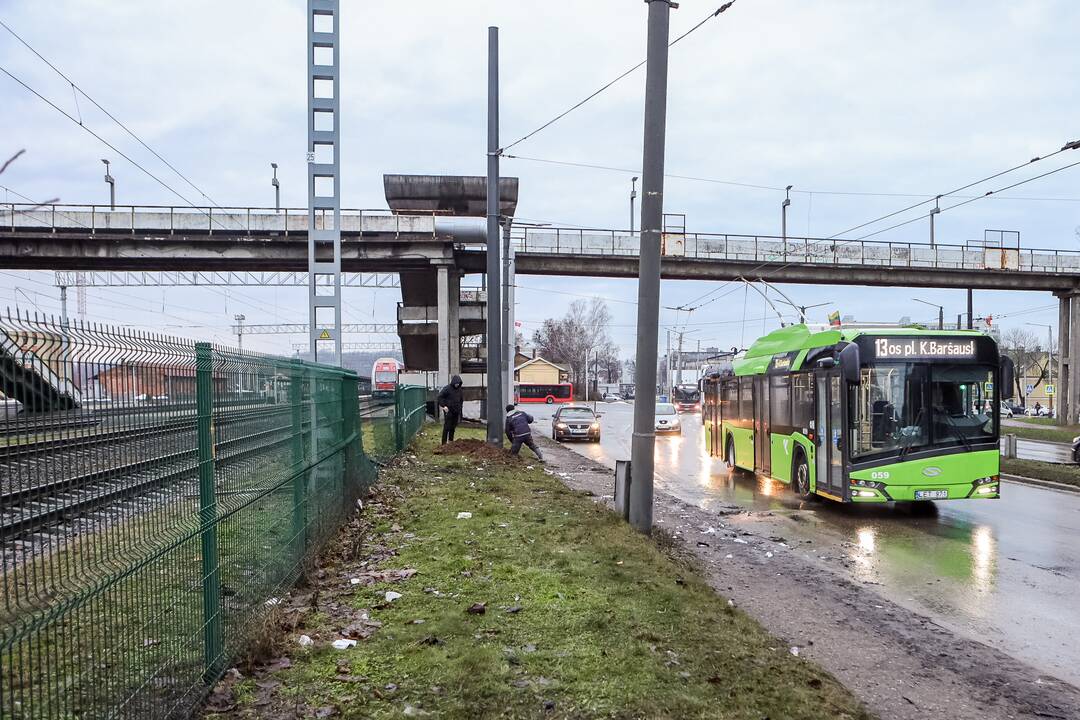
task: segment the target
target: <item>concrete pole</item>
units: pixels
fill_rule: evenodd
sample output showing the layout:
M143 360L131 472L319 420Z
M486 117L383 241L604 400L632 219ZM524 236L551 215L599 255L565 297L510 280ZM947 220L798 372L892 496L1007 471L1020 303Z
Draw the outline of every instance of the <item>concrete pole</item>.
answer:
M669 0L649 0L647 58L643 145L643 160L636 356L636 386L639 392L635 400L631 461L631 477L629 519L636 530L649 534L653 523L656 380L660 287L660 246L662 229L670 5Z
M682 383L683 357L683 341L684 333L680 332L678 335L678 341L676 373L675 384L680 386Z
M663 377L663 385L661 388L661 394L666 394L670 391L671 385L672 370L671 343L671 332L669 328L666 332L666 338L665 363Z
M502 319L503 345L506 355L502 371L503 387L507 405L513 401L513 372L515 353L515 337L513 322L513 299L512 288L513 282L511 235L511 220L507 217L503 225L503 257L502 288L503 310Z
M1048 361L1047 366L1048 380L1048 384L1053 385L1053 347L1052 326L1048 326ZM1052 414L1054 406L1054 396L1050 395L1048 398L1048 409ZM1055 388L1056 393L1057 388Z
M1071 403L1071 386L1069 375L1071 370L1070 343L1071 332L1070 311L1070 301L1068 295L1060 295L1059 300L1058 349L1058 382L1057 393L1059 401L1058 408L1057 425L1069 425L1069 416L1073 407Z
M62 324L65 329L68 325L67 286L59 286L60 293L61 315Z
M973 329L973 290L970 288L967 289L967 329Z
M502 424L498 421L504 416L502 372L502 341L501 320L502 308L500 300L500 244L499 221L500 212L499 179L499 118L498 27L488 27L488 116L487 191L487 350L487 442L501 448L503 444Z

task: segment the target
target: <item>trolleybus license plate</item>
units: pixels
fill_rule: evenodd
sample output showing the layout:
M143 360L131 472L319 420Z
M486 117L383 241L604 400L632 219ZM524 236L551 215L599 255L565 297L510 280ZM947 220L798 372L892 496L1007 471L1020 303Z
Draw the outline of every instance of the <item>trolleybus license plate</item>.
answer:
M948 499L948 490L917 490L915 493L915 500L928 499Z

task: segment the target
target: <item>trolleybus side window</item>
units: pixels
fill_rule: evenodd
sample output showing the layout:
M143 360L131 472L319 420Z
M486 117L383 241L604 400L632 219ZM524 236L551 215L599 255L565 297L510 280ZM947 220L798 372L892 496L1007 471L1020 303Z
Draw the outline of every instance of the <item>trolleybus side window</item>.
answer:
M794 428L810 428L813 410L813 397L811 387L811 376L808 372L794 373L791 377L791 423Z
M739 403L740 409L739 418L744 421L753 422L753 413L752 378L747 376L739 377Z
M790 392L790 375L770 375L770 424L779 428L786 428L792 425L791 419Z

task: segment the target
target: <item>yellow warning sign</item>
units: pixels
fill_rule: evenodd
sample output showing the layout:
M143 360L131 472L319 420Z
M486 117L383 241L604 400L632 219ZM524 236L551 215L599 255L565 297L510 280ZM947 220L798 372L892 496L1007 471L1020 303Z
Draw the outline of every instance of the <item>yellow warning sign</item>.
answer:
M319 336L319 340L330 340L332 339L331 335L328 330L324 329Z

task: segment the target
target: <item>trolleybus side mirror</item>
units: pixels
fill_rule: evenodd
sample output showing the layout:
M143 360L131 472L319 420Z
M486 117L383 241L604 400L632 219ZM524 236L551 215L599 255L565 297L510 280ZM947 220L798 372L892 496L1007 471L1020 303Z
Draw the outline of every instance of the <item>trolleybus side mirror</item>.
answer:
M835 367L836 363L835 359L831 357L826 357L818 360L817 362L817 366L822 369L830 369Z
M858 346L852 343L845 346L840 350L839 359L844 379L849 383L858 383L860 379L860 354Z
M1000 361L1001 377L1001 398L1004 400L1012 400L1014 396L1015 380L1015 369L1013 360L1008 357L1002 357Z

